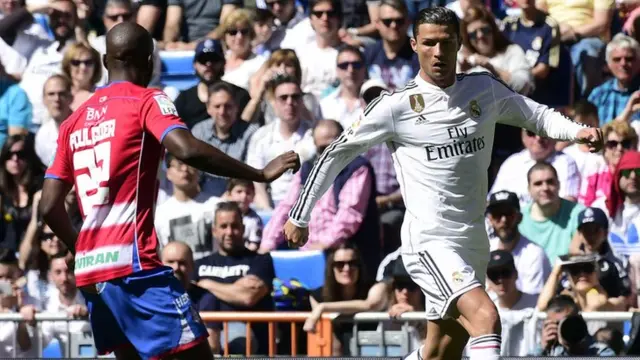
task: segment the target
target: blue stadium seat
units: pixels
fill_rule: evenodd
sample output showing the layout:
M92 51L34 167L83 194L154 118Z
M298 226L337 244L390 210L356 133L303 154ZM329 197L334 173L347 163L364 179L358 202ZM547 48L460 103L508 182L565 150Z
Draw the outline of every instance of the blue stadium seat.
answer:
M325 257L322 251L278 250L270 253L273 259L276 277L283 280L288 280L292 278L296 278L310 289L315 289L323 286L324 281L325 261Z
M43 348L42 353L42 358L61 358L63 357L60 344L57 339L53 339L48 345L47 347Z
M176 88L179 90L184 90L195 85L198 81L193 68L194 51L161 51L160 55L162 66L161 82L166 86L171 86Z

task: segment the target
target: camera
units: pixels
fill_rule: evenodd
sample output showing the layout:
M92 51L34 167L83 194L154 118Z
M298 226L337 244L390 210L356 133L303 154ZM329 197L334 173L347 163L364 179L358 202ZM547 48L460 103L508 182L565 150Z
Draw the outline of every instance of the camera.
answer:
M581 315L569 315L559 323L558 333L562 344L569 349L573 349L577 347L588 338L589 334L586 322Z

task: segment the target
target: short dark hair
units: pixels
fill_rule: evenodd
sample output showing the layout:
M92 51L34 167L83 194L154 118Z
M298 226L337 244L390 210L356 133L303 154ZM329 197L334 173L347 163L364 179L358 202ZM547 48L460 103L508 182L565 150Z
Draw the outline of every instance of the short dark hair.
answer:
M570 310L570 315L577 315L580 311L579 306L575 302L571 296L565 295L559 295L554 297L548 302L547 307L547 311L558 313L563 311Z
M213 223L215 225L218 213L221 212L235 212L241 220L243 218L242 213L240 208L237 202L230 201L226 201L224 202L220 202L217 206L214 215Z
M275 15L270 11L266 9L256 8L257 9L253 9L253 14L254 22L262 24L266 23L268 21L273 20L275 19Z
M233 97L234 93L233 88L227 83L223 81L218 81L208 87L208 99L214 94L221 91L226 91L233 100L235 103L235 98Z
M405 17L407 17L409 12L405 1L403 0L381 0L378 7L379 8L382 6L388 6L394 9L399 12Z
M226 191L230 192L231 191L237 186L241 186L252 189L254 192L255 190L254 183L251 181L243 179L239 179L233 178L228 180L227 184Z
M597 106L585 99L580 99L574 103L573 108L574 116L587 116L591 115L598 116L598 110Z
M554 175L557 181L558 179L558 175L557 171L554 166L549 163L543 161L539 161L531 167L527 173L527 181L529 185L531 181L531 176L533 172L541 170L550 170Z
M271 88L272 88L274 92L277 87L283 84L291 83L297 85L301 89L300 82L295 76L285 73L278 73L271 81Z
M337 58L341 54L347 52L353 53L359 57L360 61L364 62L364 55L361 50L357 47L350 45L346 44L342 44L338 49L338 51Z
M419 11L419 12L415 18L413 25L413 36L415 40L418 33L419 26L423 24L429 24L449 26L453 26L457 36L460 40L460 22L456 14L451 10L444 7L435 7L431 8L425 8Z
M313 11L314 7L321 3L330 3L332 6L333 10L337 13L339 17L342 17L343 12L341 0L310 0L308 4L309 14Z

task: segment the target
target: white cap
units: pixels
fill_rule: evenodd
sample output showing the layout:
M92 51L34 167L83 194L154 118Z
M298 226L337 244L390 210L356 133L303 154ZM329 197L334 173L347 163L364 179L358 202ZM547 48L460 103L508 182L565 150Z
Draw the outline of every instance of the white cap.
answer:
M360 90L360 96L362 97L366 91L367 91L373 88L380 88L384 90L389 90L388 86L381 80L379 79L369 79L363 84Z

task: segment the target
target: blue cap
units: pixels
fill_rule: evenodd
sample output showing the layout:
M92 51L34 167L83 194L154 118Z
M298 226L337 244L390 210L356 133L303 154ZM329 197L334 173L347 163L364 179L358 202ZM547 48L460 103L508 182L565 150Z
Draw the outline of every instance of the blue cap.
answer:
M605 228L609 228L609 223L608 218L604 211L598 208L593 207L589 207L579 213L578 218L578 227L588 223L595 223Z
M211 39L206 39L199 42L196 47L195 52L195 58L203 54L207 54L212 53L217 55L223 58L223 51L221 43L217 40Z

